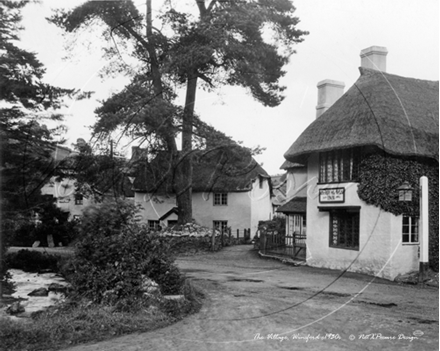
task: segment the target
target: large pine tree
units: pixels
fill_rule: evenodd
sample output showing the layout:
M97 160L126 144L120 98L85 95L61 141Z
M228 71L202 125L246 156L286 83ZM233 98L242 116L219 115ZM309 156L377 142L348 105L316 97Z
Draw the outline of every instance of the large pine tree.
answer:
M295 8L290 0L194 0L192 4L183 5L179 2L166 1L160 9L160 15L153 20L152 0L146 0L146 15L141 14L131 0L118 1L89 1L69 11L60 11L52 17L52 22L70 32L76 32L84 27L96 24L98 19L105 24L103 36L117 45L106 54L118 56L122 50L132 49L131 54L139 63L132 81L132 90L137 92L138 98L117 101L113 98L113 110L125 110L123 114L101 113L101 132L110 131L109 126L121 126L128 132L132 124L149 129L145 137L153 136L170 154L175 172L175 186L180 224L192 220L192 208L191 204L193 135L195 120L194 113L197 87L200 85L210 90L222 85L236 85L248 89L254 98L266 106L277 106L283 99L284 87L279 85L279 79L285 74L283 68L294 51L295 44L300 43L307 32L297 29L298 18L294 16ZM180 89L184 91L185 101L183 106L176 106L174 99ZM175 136L178 131L182 132L182 152L178 152ZM132 100L143 101L134 108L130 108ZM125 69L122 59L118 69ZM109 103L103 107L110 111Z

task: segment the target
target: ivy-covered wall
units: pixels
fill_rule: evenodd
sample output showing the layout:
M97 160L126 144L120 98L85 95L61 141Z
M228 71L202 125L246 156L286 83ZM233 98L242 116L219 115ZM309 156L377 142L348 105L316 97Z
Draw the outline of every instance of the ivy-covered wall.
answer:
M405 214L419 216L419 180L422 175L428 177L429 191L429 262L432 269L438 272L439 264L439 172L438 162L434 161L422 161L398 158L385 154L374 154L363 159L360 165L358 194L360 198L367 203L379 207L385 211L398 215ZM398 192L397 188L402 185L405 180L409 182L413 188L413 198L411 202L402 202L398 200Z

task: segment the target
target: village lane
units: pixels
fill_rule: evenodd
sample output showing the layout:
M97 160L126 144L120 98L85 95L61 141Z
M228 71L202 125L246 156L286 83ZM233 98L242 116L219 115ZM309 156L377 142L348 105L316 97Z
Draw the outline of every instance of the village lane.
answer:
M71 351L163 350L347 350L438 350L438 288L401 285L363 275L336 271L289 265L275 260L261 258L250 246L233 246L216 253L181 258L177 260L179 266L206 295L203 306L199 312L173 325L151 332L129 335L94 344L80 345L67 349Z

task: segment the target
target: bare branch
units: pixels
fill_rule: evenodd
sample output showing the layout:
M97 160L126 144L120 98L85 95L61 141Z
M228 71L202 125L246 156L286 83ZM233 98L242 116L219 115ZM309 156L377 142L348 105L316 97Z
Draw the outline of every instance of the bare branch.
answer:
M217 2L217 0L212 0L209 5L207 11L209 13L210 13Z
M197 73L199 78L200 78L204 81L209 84L211 88L214 88L214 85L212 83L212 79L208 78L207 76L202 73Z

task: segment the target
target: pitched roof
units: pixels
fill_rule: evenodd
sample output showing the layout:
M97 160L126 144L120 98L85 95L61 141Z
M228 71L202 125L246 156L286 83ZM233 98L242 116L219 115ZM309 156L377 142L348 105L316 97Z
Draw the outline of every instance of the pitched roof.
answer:
M270 178L267 172L250 156L236 155L219 150L212 152L206 153L202 151L194 153L193 162L193 177L192 188L193 192L239 192L251 190L253 181L260 177L266 178ZM159 153L154 159L149 162L145 161L137 171L135 175L135 180L133 184L133 190L141 192L154 192L159 194L170 193L174 193L173 189L174 171L168 155L165 153Z
M307 198L305 197L295 197L277 209L276 212L289 213L305 213L306 211L307 202Z
M391 154L409 156L418 156L434 158L438 160L439 100L439 81L429 81L403 77L365 68L360 68L361 75L354 85L324 113L309 126L292 145L284 155L285 159L291 162L302 162L310 153L361 146L374 145Z
M305 166L303 164L291 162L287 160L285 160L281 166L280 169L287 170L293 168L301 168Z

